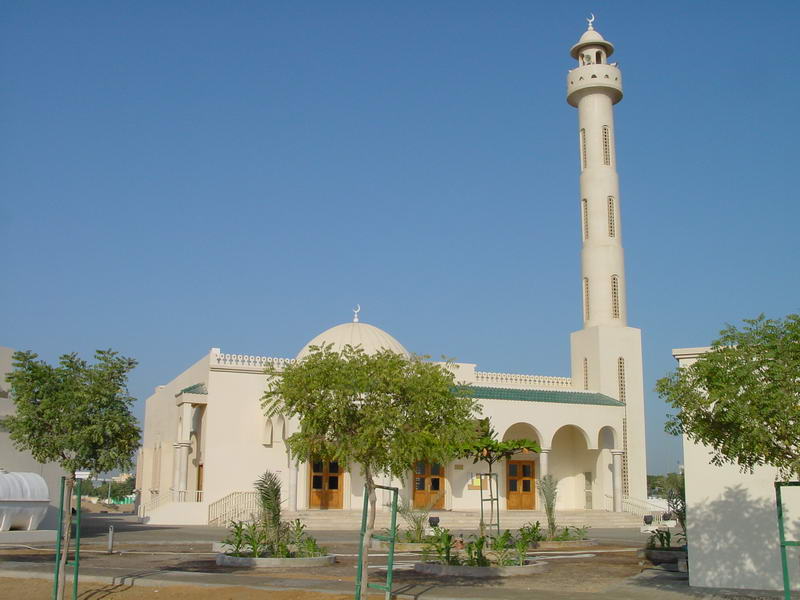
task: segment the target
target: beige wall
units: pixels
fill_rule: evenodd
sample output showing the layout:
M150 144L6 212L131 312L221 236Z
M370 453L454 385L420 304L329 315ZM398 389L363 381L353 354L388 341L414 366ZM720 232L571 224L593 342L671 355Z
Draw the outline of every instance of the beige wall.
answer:
M66 474L56 463L43 464L38 462L27 452L17 450L13 445L8 432L0 428L0 466L10 472L31 472L36 473L43 477L47 484L50 498L50 505L44 520L39 524L39 529L53 529L57 528L60 484L60 478ZM14 405L8 394L9 386L5 379L7 374L12 371L12 357L14 350L6 347L0 347L0 418L14 413Z
M715 466L710 462L711 452L707 447L692 442L685 437L683 441L687 504L687 532L690 586L782 590L782 580L774 483L779 478L776 469L766 466L755 469L753 473L742 473L735 465ZM784 488L784 498L787 540L800 540L800 488ZM790 547L788 554L793 590L800 590L800 550ZM673 349L673 354L682 366L690 365L706 348Z

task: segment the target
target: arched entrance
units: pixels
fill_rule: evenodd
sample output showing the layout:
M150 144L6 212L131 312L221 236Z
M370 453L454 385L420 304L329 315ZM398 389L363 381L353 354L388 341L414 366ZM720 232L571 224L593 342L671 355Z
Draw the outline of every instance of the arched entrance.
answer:
M309 509L341 509L343 504L343 473L338 463L334 461L315 460L310 463L309 468Z
M506 486L506 510L534 510L536 506L536 486L537 466L535 453L525 452L516 455L508 459L505 472ZM540 436L534 427L526 423L516 423L507 429L503 437L503 441L514 439L529 439L540 443Z
M558 483L558 494L557 505L559 509L593 509L595 504L596 470L597 450L589 450L590 444L588 436L583 429L575 425L565 425L556 431L552 440L550 458L550 471Z
M445 473L444 466L437 463L431 463L423 461L417 461L414 466L413 483L413 504L415 508L432 509L438 510L444 508L445 493Z

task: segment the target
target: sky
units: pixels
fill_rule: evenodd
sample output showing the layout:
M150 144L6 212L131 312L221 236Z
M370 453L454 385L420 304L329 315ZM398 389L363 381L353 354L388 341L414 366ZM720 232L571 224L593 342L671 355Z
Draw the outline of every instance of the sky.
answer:
M0 250L4 277L0 302L0 345L35 351L47 361L71 351L89 358L97 348L111 348L140 361L129 381L139 419L147 396L216 346L228 353L293 357L315 334L352 318L352 307L362 305L361 320L385 329L413 352L478 364L479 370L569 376L569 332L581 328L577 113L565 100L566 72L575 65L568 54L594 11L596 29L615 45L626 97L614 108L630 325L643 329L649 473L673 471L681 459L680 440L662 432L668 408L653 391L656 380L674 368L672 348L708 345L724 325L763 313L774 318L798 311L800 292L796 170L800 81L794 61L798 20L795 2L449 2L9 2L0 12Z

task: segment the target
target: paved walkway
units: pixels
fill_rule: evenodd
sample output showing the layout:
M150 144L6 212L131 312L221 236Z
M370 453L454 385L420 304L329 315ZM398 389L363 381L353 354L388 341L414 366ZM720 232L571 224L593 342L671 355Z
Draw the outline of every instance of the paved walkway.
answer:
M195 550L208 550L199 544L221 540L226 534L225 529L212 527L174 527L141 525L132 518L115 515L94 515L83 522L84 550L95 549L94 559L81 564L81 581L88 582L154 586L175 585L226 586L237 585L266 590L301 590L348 594L352 592L358 534L350 531L315 531L321 543L340 555L343 564L321 571L259 573L250 571L228 572L208 572L213 556L208 553L194 557L182 554L170 562L165 555L126 561L122 556L110 556L98 553L105 541L109 525L115 525L115 542L120 546L143 545L158 549L159 544L175 546L195 544ZM510 600L580 600L584 598L616 600L642 599L651 600L676 600L690 598L781 598L780 594L747 594L717 590L690 590L686 575L649 568L636 576L602 580L592 591L577 591L559 587L538 585L534 577L502 579L492 581L440 580L418 576L408 569L420 558L418 554L402 553L396 557L395 593L397 598L418 600L485 599ZM603 557L622 556L601 552L612 548L628 548L625 576L636 572L636 563L629 549L643 547L645 538L637 529L592 530L592 536L607 545L596 548L598 559L586 558L593 565L599 565ZM0 577L52 577L52 555L27 555L7 554L0 562ZM564 569L573 578L588 577L595 566L580 571L579 566L567 567L565 560ZM377 553L370 561L376 570L386 566L385 554Z
M634 600L728 599L781 598L781 593L765 594L717 590L697 590L689 588L686 576L682 574L650 569L617 585L601 591L587 592L555 592L551 590L538 590L534 587L521 589L510 589L501 584L491 587L484 584L480 586L428 584L424 585L395 585L395 597L402 600L539 600ZM305 590L326 593L352 593L353 581L333 581L325 579L272 578L266 583L251 575L224 573L192 573L160 570L131 572L130 569L107 567L100 569L81 567L81 581L105 584L147 586L185 585L202 586L242 586L269 591ZM0 563L0 577L52 578L51 566L4 561Z

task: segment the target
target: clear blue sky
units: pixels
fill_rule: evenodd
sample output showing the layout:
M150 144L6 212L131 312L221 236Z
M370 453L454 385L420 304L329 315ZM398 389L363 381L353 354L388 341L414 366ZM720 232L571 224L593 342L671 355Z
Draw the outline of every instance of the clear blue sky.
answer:
M3 271L0 305L0 345L33 350L50 361L65 352L111 347L141 362L130 381L141 417L144 398L214 346L231 353L293 356L314 334L351 318L351 307L360 302L363 320L388 330L412 351L477 363L482 370L569 375L568 332L580 327L577 114L565 101L565 74L574 63L567 53L594 10L597 30L616 45L627 94L616 110L623 232L626 249L630 323L644 330L649 472L672 470L680 458L680 443L662 432L666 408L652 390L656 379L673 368L672 347L706 345L725 323L757 315L781 316L798 310L798 200L796 184L798 127L797 4L788 2L389 2L8 2L0 15L0 249Z

